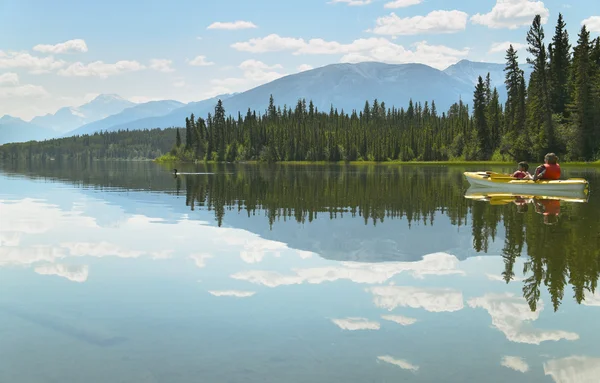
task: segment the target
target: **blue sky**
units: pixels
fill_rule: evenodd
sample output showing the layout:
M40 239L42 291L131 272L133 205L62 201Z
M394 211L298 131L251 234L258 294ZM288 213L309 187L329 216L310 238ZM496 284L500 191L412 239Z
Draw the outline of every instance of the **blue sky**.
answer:
M136 102L158 99L175 99L185 102L201 100L218 94L246 90L287 74L338 62L378 61L392 63L420 62L442 69L462 59L478 61L503 62L505 43L524 44L526 32L534 15L539 12L546 21L545 28L548 42L552 35L558 14L562 12L574 42L583 19L596 37L600 32L600 3L596 0L578 0L576 5L568 5L565 0L531 1L527 0L307 0L300 2L267 0L249 1L222 0L218 2L182 0L160 1L106 0L101 2L56 0L50 7L46 0L1 0L0 5L0 115L9 114L29 120L32 116L55 112L59 107L81 104L102 93L114 93ZM521 61L526 60L525 48L520 50Z

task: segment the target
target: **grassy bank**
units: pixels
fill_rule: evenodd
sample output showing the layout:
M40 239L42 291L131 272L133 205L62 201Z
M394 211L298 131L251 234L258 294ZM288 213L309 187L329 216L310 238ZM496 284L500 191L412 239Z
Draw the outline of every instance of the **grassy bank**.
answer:
M355 166L376 165L413 165L426 166L439 165L448 166L467 166L480 165L483 169L487 166L516 166L517 163L513 161L466 161L462 160L440 161L405 161L395 160L393 161L385 161L381 162L371 161L340 161L336 162L322 161L284 161L276 162L276 164L293 165L351 165ZM158 163L178 163L182 164L189 163L205 163L212 164L219 163L216 161L189 160L183 160L171 154L166 154L153 160ZM594 162L563 162L559 164L564 167L600 167L600 161ZM244 164L266 164L255 160L253 161L243 161L237 163ZM538 162L531 162L529 166L537 166ZM543 163L540 160L539 164Z

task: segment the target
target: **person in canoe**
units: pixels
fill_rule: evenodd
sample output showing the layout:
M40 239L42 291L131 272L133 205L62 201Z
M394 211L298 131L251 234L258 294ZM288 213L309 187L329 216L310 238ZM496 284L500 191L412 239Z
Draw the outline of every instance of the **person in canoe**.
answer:
M537 167L533 176L533 180L556 180L560 179L561 174L561 170L558 161L558 157L553 153L547 153L544 159L544 164Z
M518 170L513 173L512 177L519 179L523 179L528 180L532 179L532 177L528 171L529 167L528 163L523 161L518 163Z

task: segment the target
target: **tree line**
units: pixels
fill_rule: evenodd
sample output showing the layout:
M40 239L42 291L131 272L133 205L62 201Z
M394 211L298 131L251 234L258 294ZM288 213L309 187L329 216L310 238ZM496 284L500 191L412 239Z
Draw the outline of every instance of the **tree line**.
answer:
M454 159L473 160L508 159L539 160L549 151L569 160L590 161L600 159L600 37L592 41L586 26L581 27L576 46L572 49L563 17L560 13L552 40L547 46L539 14L535 17L527 34L527 62L533 69L528 83L520 66L518 52L511 44L506 53L505 80L508 100L502 105L497 89L492 87L489 73L485 78L479 77L473 95L472 111L460 100L440 115L434 101L423 103L410 101L406 109L387 108L385 102L375 99L372 103L366 102L362 111L340 112L332 106L329 112L318 111L311 101L299 100L294 108L276 107L272 95L265 114L257 116L255 111L248 110L245 116L226 116L222 101L218 101L213 114L206 119L190 116L185 120L184 137L177 130L176 143L170 155L183 160L199 159L231 162L247 160L280 161L378 161L401 160L441 161Z
M440 114L434 101L421 103L410 100L406 108L389 107L381 100L366 101L362 110L343 111L331 106L329 111L318 110L311 100L300 99L294 107L276 106L272 95L264 114L248 109L245 114L227 115L220 99L206 119L192 115L186 118L184 127L160 131L154 130L106 133L34 143L4 145L0 147L0 158L43 156L88 156L96 158L157 158L188 161L200 160L233 162L253 160L269 162L286 161L374 161L520 160L539 161L548 152L556 152L562 160L591 161L600 160L600 37L592 40L585 24L580 28L576 45L572 48L563 16L559 14L553 37L547 43L540 16L536 15L527 33L527 64L533 68L530 78L526 79L519 63L519 54L512 45L506 50L505 81L508 100L500 102L498 90L491 85L490 75L478 78L471 106L460 100Z

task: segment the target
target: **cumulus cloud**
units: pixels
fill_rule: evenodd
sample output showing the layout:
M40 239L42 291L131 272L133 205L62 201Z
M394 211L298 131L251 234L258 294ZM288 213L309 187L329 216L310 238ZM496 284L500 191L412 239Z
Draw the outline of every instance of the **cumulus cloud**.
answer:
M587 29L591 32L600 33L600 16L591 16L591 17L584 19L581 23L581 25L586 25Z
M88 51L88 47L83 39L73 39L65 42L52 45L50 44L39 44L33 47L33 50L38 52L55 54L74 53L84 53Z
M0 74L0 86L13 85L18 85L19 81L19 78L17 74L9 72L10 73L6 73Z
M579 335L575 333L561 330L545 330L534 328L531 323L539 318L539 314L543 309L543 301L539 302L537 309L533 313L530 309L529 306L523 297L517 297L512 294L507 293L503 294L487 294L481 297L473 298L468 301L468 305L473 308L483 308L488 312L492 319L492 325L504 334L508 340L513 342L539 345L543 341L557 341L562 339L571 340L575 340L579 339Z
M97 61L87 64L80 62L74 63L64 69L59 70L58 74L62 76L77 77L94 77L107 78L110 76L122 74L122 73L139 71L145 69L145 66L136 61L121 60L113 64Z
M395 365L396 366L406 370L414 371L418 371L419 367L419 366L413 364L403 359L396 359L388 355L383 355L385 356L378 356L377 359L384 362Z
M150 68L154 70L167 73L169 72L173 72L176 70L171 67L172 61L173 60L163 59L151 59L150 62Z
M33 56L25 52L5 52L0 50L0 69L4 69L21 68L26 69L33 74L39 74L46 73L61 68L67 64L64 60L55 60L52 56L42 57Z
M354 331L359 330L379 330L381 325L377 322L369 320L365 318L355 317L347 317L349 318L334 319L330 320L339 327L344 330Z
M189 60L188 61L189 65L196 66L210 66L216 64L213 62L207 61L206 56L202 55L199 55L194 58L195 59Z
M470 49L464 48L459 50L440 45L430 45L425 41L420 41L413 44L414 50L408 49L401 45L395 44L385 38L375 38L359 39L347 44L319 39L312 39L308 41L271 34L263 38L254 38L244 42L233 43L232 47L238 50L254 53L275 52L289 50L295 55L338 54L343 55L339 62L353 62L376 61L399 64L404 63L423 63L441 69L455 63L468 55Z
M314 68L310 65L306 64L302 64L297 67L298 72L301 72L313 69Z
M189 256L195 263L198 268L204 268L206 265L206 261L209 259L213 258L213 256L209 254L205 253L201 253L197 254L193 254Z
M505 356L502 358L501 365L503 366L514 370L520 372L524 373L528 371L529 370L529 366L528 365L522 358L513 356Z
M89 275L89 267L86 265L81 266L57 264L51 264L49 265L44 265L36 267L34 270L37 274L44 275L53 275L65 278L71 281L75 282L82 283L86 281Z
M392 310L398 307L402 307L421 308L430 312L453 312L463 309L463 297L461 292L456 290L445 288L422 288L407 286L379 286L370 288L365 291L372 293L375 306L385 309Z
M504 276L495 274L487 273L485 274L488 280L501 282L505 282ZM514 282L521 281L522 279L523 278L516 277L512 277L511 281L512 280Z
M423 0L397 0L386 3L383 8L391 8L391 9L407 7L419 4L423 2Z
M344 3L350 6L361 6L370 4L374 0L330 0L332 1L328 2L329 4Z
M219 297L223 296L230 297L244 298L253 296L257 292L251 291L227 290L218 291L216 290L211 290L213 291L208 291L211 295Z
M549 375L557 383L596 383L600 374L600 358L589 357L589 356L577 355L559 359L553 359L545 362L543 366L545 375Z
M489 13L483 14L474 14L470 19L473 23L483 25L489 28L498 29L503 28L514 29L531 24L535 16L539 13L543 25L548 21L549 14L549 10L542 1L528 0L497 0L496 4Z
M248 29L258 28L255 24L249 21L244 21L238 20L240 21L228 22L215 22L209 25L207 28L208 29L233 30Z
M444 253L426 254L421 261L415 262L362 263L358 262L341 262L339 266L322 267L298 269L293 270L294 275L284 275L274 271L253 270L240 272L233 274L232 278L270 287L305 283L316 284L341 280L349 280L356 283L371 284L383 283L399 273L409 272L416 278L420 279L427 275L448 275L453 274L464 275L464 271L457 269L459 261L455 256Z
M405 326L411 325L417 322L417 319L398 315L382 315L382 319L394 322L399 324Z
M431 12L425 16L417 16L401 18L393 12L390 15L381 17L376 20L376 26L371 30L366 30L376 34L393 36L404 35L435 34L442 34L455 33L464 30L466 27L468 15L464 12L456 10L449 11L443 10L437 10Z
M500 52L505 53L509 48L511 44L515 50L518 50L526 48L526 44L510 42L508 41L504 41L506 42L498 42L492 43L492 44L488 52L489 53L496 53Z
M44 87L30 84L20 84L19 77L16 73L9 72L0 75L0 98L36 98L48 96L49 94Z
M210 97L220 94L236 91L242 91L277 79L286 75L280 71L283 67L279 64L270 65L258 60L251 59L243 61L238 67L243 71L242 77L231 77L220 79L212 79L210 83L214 86L209 96ZM253 255L251 249L246 249L243 258L249 259L256 256L255 251Z

